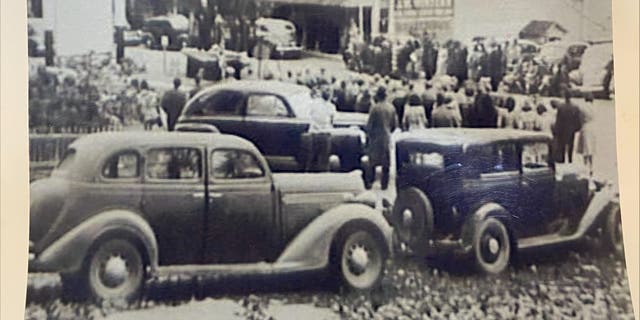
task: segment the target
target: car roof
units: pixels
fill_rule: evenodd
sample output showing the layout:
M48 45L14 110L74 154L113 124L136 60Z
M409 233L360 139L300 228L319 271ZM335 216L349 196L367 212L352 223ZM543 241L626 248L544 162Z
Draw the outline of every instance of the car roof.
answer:
M123 132L107 132L91 134L82 137L73 142L70 147L83 150L88 153L96 153L103 154L127 147L135 148L141 146L176 146L185 145L185 146L197 144L212 146L214 148L238 148L257 151L254 145L250 142L242 138L236 136L216 133L188 132L169 132L147 131L125 131Z
M285 96L290 96L302 93L307 93L311 91L305 86L278 81L270 80L240 80L209 87L203 90L203 94L209 93L213 91L226 90L236 91L246 93L256 93L273 94Z
M470 146L491 144L496 143L514 141L549 141L552 137L548 134L540 132L510 129L498 129L458 128L435 128L401 133L397 140L400 143L421 143L435 145L442 147L448 147L461 146L465 149Z

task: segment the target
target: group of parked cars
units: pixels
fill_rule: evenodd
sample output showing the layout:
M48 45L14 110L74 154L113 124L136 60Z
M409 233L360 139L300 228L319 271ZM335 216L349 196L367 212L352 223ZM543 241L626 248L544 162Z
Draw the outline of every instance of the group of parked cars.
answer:
M123 31L124 45L129 46L134 46L143 45L152 49L161 49L162 45L161 41L163 36L168 40L167 50L180 50L187 47L192 47L196 46L199 39L190 33L189 21L184 15L169 15L167 16L157 16L145 20L141 29ZM259 18L254 23L254 31L249 38L249 46L247 54L250 56L255 56L256 47L260 41L267 47L270 53L269 58L301 58L302 48L299 44L295 25L288 20L271 18Z
M519 251L572 244L597 235L617 253L623 254L618 196L615 186L604 182L589 183L589 179L570 169L557 167L549 155L551 138L543 133L494 129L433 129L401 134L395 142L397 199L392 203L365 189L355 161L363 155L363 126L334 118L331 127L321 132L329 137L338 159L347 159L338 172L301 173L274 172L264 155L296 158L300 143L314 121L309 115L309 90L295 84L242 81L205 89L188 102L179 121L180 132L129 132L89 134L73 142L49 178L31 183L29 271L61 273L64 291L72 295L102 300L139 298L147 278L176 274L206 277L212 275L277 275L313 271L330 277L333 282L352 291L367 291L379 285L387 262L405 246L419 256L454 253L454 257L472 257L476 269L489 275L503 272Z

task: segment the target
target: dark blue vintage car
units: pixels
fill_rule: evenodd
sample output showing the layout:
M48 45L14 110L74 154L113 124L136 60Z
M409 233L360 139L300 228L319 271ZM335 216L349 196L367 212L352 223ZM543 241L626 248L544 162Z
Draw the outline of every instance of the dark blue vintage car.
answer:
M207 88L190 100L185 107L178 124L197 123L204 123L216 126L220 132L240 136L254 143L270 162L274 170L282 171L282 167L277 164L294 159L294 169L309 168L308 163L314 158L319 165L313 166L312 170L323 170L328 168L329 156L334 155L339 159L341 171L349 171L360 168L360 160L364 152L365 133L361 130L366 124L366 114L346 114L329 110L319 110L326 107L319 100L312 98L310 90L303 86L275 81L238 81Z
M603 230L609 243L616 252L623 254L617 190L610 184L595 182L595 188L590 188L589 178L571 167L557 167L551 159L551 137L543 133L500 129L429 129L400 135L396 143L397 177L397 196L390 219L402 241L415 251L429 255L450 252L472 255L479 270L488 273L498 273L506 268L513 254L518 250L570 244Z

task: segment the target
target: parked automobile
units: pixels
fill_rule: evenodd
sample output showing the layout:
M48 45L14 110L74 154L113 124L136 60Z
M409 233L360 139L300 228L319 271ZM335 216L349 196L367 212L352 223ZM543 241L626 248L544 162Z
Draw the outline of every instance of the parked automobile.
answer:
M539 58L547 64L558 64L562 62L566 63L569 72L578 68L581 64L581 58L585 51L589 46L589 44L584 42L575 42L555 41L546 44L541 47L539 54Z
M320 110L319 100L312 98L310 89L303 86L275 81L246 81L242 80L214 86L204 89L187 103L177 123L208 123L218 128L221 132L240 136L254 143L272 163L277 160L285 160L294 161L300 168L306 163L312 149L310 140L316 135L329 135L330 151L322 157L328 158L333 154L339 158L341 171L349 171L360 168L360 160L364 153L365 133L360 129L366 125L366 115L356 115L328 110L322 112L320 119L312 114ZM328 124L326 128L319 127L321 122ZM318 127L313 131L311 127Z
M614 92L613 63L613 46L612 42L606 42L604 43L594 44L588 48L584 53L580 67L578 70L580 83L575 89L581 93L592 92L596 97L609 98L609 93Z
M254 34L250 36L250 43L248 51L249 56L253 56L255 47L260 39L264 41L270 49L271 54L271 58L292 58L297 59L301 57L302 52L302 48L298 43L297 39L296 28L294 24L288 20L271 18L260 18L255 21L255 29Z
M155 49L162 49L162 37L165 36L168 38L168 44L167 49L172 50L179 50L190 45L189 22L187 18L181 15L171 15L167 16L157 16L145 20L142 29L143 33L142 38L145 45L150 48Z
M433 129L401 134L396 143L397 179L397 196L390 219L401 241L418 253L429 255L448 253L472 257L478 270L487 273L499 273L507 267L514 254L520 251L573 244L597 233L599 229L604 230L603 238L616 253L623 255L618 198L617 190L610 184L596 182L597 188L591 191L589 180L573 167L556 167L550 156L551 137L543 133L501 129Z
M348 289L359 291L372 288L380 281L386 260L391 251L392 230L380 210L373 209L375 201L369 201L361 181L347 173L273 174L256 147L244 139L230 135L188 132L122 132L90 134L74 141L50 177L31 183L29 271L60 273L64 290L75 296L92 296L98 300L138 298L146 278L176 274L191 276L264 275L327 270Z

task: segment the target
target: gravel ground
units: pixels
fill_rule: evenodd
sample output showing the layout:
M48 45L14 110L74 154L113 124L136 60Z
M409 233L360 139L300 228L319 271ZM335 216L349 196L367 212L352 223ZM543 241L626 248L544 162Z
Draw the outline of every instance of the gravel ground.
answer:
M210 314L217 319L223 314L233 314L239 319L283 319L289 314L298 314L303 310L315 313L314 319L499 319L633 319L631 300L623 261L582 248L576 251L543 253L536 256L523 256L506 272L498 276L483 276L468 270L468 264L458 261L451 263L405 258L401 258L390 264L380 290L364 295L342 292L325 287L326 282L316 277L299 281L295 279L239 280L214 280L204 285L195 286L191 280L177 277L150 284L144 301L135 306L78 304L62 302L58 276L48 274L29 275L26 319L99 319L110 316L120 319L139 319L146 313L160 319L175 318L175 314Z

